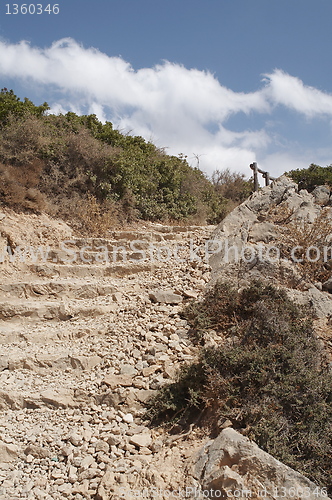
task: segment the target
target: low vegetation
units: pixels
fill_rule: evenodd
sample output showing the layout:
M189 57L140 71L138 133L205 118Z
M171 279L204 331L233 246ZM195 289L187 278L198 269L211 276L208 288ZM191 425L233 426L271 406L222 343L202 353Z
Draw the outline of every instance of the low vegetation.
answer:
M315 338L309 310L301 308L288 299L284 291L254 281L248 288L239 291L230 284L220 282L207 292L203 300L189 305L183 313L191 325L193 334L197 340L208 339L211 331L219 335L219 342L215 347L202 348L198 361L182 368L175 383L164 386L150 403L149 416L153 422L179 422L183 425L188 425L200 416L200 421L209 426L213 435L218 432L225 421L230 420L234 428L241 429L261 447L286 464L304 474L320 485L332 489L332 376L328 369L322 350Z
M315 164L311 164L308 168L298 169L287 172L287 175L293 179L299 185L299 189L305 189L309 192L313 191L315 187L322 185L326 185L332 188L332 165L324 167Z
M189 165L183 155L171 156L141 137L125 135L114 129L111 122L102 124L95 115L79 116L71 112L59 116L47 114L48 105L35 106L28 98L22 101L11 91L3 88L0 94L0 202L14 208L48 212L65 219L83 230L90 232L94 226L100 233L99 221L102 228L110 222L117 223L130 222L140 219L155 221L187 221L193 223L218 223L233 207L244 199L252 188L252 184L239 174L216 173L213 181L209 180L202 171ZM103 217L95 216L99 212L107 215ZM222 187L229 184L227 193ZM82 203L88 210L82 210Z

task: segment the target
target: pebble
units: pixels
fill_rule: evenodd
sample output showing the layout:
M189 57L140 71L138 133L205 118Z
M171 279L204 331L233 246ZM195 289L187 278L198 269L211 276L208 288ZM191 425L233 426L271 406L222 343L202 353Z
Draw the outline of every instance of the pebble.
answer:
M132 414L130 413L126 414L122 416L124 422L129 423L130 423L134 422L134 418Z

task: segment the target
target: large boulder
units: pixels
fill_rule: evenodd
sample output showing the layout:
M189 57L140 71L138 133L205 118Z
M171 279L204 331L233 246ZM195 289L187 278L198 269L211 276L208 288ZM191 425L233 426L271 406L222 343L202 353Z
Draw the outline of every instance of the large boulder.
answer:
M321 205L328 205L330 202L330 189L326 186L317 186L313 191L312 193L315 198L316 203L320 204Z
M193 466L193 475L198 482L204 498L249 498L275 500L276 498L318 500L327 499L326 490L317 486L304 476L290 468L259 448L255 443L231 428L225 428L216 439L208 441L195 458Z

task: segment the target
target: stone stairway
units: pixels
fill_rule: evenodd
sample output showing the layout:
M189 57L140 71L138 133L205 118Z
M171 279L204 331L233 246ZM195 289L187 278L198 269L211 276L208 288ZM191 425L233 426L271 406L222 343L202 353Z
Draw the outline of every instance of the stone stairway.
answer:
M137 479L155 458L159 460L160 445L151 446L156 439L141 419L145 402L164 382L171 381L180 365L194 358L196 350L187 335L188 327L180 315L181 306L162 299L151 301L151 292L172 290L179 302L202 293L209 278L207 262L188 259L190 247L204 242L211 232L211 227L178 227L154 225L153 230L114 231L106 238L74 238L66 242L65 249L51 245L45 262L26 260L12 272L8 259L3 264L3 277L0 287L0 464L0 500L21 498L38 499L56 499L111 498L101 494L105 470L111 464L123 482L131 469ZM99 256L106 250L110 256L116 250L117 259L107 261ZM143 436L133 443L132 435ZM77 257L68 263L68 255Z
M117 292L121 289L124 277L130 277L145 272L152 273L165 262L166 257L172 263L174 248L179 248L179 242L193 240L197 231L201 231L200 227L172 226L160 226L157 230L148 232L142 231L112 231L112 239L94 238L76 238L65 242L61 246L66 248L44 248L38 255L43 262L30 262L37 259L29 254L22 264L23 272L19 281L5 280L0 286L0 321L35 319L42 320L68 320L78 316L93 316L98 313L105 314L114 310L114 303L117 299ZM177 249L175 256L181 258ZM181 242L180 247L182 251L184 246ZM135 251L131 250L135 244ZM211 228L206 228L208 233Z

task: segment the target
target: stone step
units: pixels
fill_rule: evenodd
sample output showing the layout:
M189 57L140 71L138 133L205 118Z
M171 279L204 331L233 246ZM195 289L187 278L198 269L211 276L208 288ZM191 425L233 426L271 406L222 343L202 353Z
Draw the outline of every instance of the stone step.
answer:
M110 231L110 238L73 238L73 244L79 247L88 245L97 246L104 246L111 247L117 245L120 241L129 243L136 240L147 242L160 242L166 239L178 239L179 234L190 236L190 233L194 233L198 231L202 231L202 226L164 226L160 225L160 227L154 227L153 230L147 228L146 230L118 231ZM207 226L206 233L209 233L216 226Z
M71 301L69 304L63 302L51 300L47 301L38 299L21 301L14 298L0 302L0 319L4 321L13 320L31 319L38 320L57 320L64 321L72 319L76 317L94 317L99 315L108 314L114 311L117 307L116 303L106 304L91 304Z
M147 232L136 232L123 231L111 234L110 238L100 238L94 237L90 238L86 237L82 237L74 238L65 242L65 247L68 248L76 247L80 248L85 247L90 247L95 248L102 247L106 247L110 250L121 245L124 245L128 247L131 245L142 245L146 247L153 242L156 243L164 241L164 235L158 233L154 234Z
M111 237L115 240L120 241L140 240L155 241L155 242L162 241L168 239L179 239L179 235L181 238L185 236L189 237L194 235L197 231L202 232L202 226L164 226L160 225L160 227L154 227L152 231L147 229L146 232L142 231L114 231L110 233ZM207 226L205 229L205 233L208 235L216 226Z
M23 298L33 297L52 298L62 298L62 297L78 299L91 299L100 296L107 296L117 292L118 288L109 284L93 283L88 283L85 281L80 280L72 281L65 280L61 281L51 281L45 282L41 281L31 282L21 282L5 284L0 285L0 299L4 299L12 297Z
M153 228L153 232L158 233L164 234L167 233L193 233L198 231L201 233L203 232L208 233L212 231L217 226L211 225L204 226L192 225L177 225L171 226L155 224Z
M140 250L133 251L123 246L117 246L110 249L100 249L100 251L95 251L89 250L90 247L83 247L79 250L75 249L71 249L70 251L56 250L51 250L48 255L46 262L62 264L60 265L67 264L96 265L114 264L118 262L133 262L147 259L149 255L145 250L139 251Z
M141 234L140 236L138 233L136 238L122 238L107 240L109 239L97 238L79 238L75 239L70 242L66 242L61 245L62 251L66 252L66 257L68 260L68 256L73 254L75 250L79 249L77 253L84 251L84 252L91 251L98 251L99 253L104 252L106 248L109 254L116 253L120 253L125 248L127 252L134 252L138 250L146 250L150 248L162 246L168 241L176 241L183 240L183 233L165 233L159 238L150 238L149 235ZM187 237L193 236L194 235L188 232Z
M29 267L31 272L35 273L43 277L73 277L77 278L96 277L122 277L128 275L136 274L149 271L152 272L156 269L158 263L152 263L148 261L147 262L137 263L127 262L116 264L96 264L92 265L74 264L63 264L47 263L39 265L34 264Z
M0 372L6 370L12 371L19 370L29 370L33 372L40 372L56 370L66 370L70 369L75 370L91 370L102 362L103 358L97 355L86 356L88 355L71 354L70 352L50 353L43 354L39 353L27 355L22 352L12 352L5 355L0 355ZM59 347L55 347L54 350L59 349Z
M120 231L116 232L110 232L110 238L100 238L94 237L90 238L84 237L73 238L73 242L75 242L76 246L80 246L88 244L94 246L114 246L119 244L119 242L126 242L129 244L133 241L143 241L149 243L153 241L162 241L163 236L159 233L152 233L149 231L144 232L138 231Z
M124 231L118 234L119 239L89 238L78 238L61 242L58 248L51 248L46 246L30 247L25 247L14 249L10 254L6 253L3 257L2 266L13 267L18 266L22 269L26 266L32 265L53 264L73 265L116 264L120 262L146 262L154 258L167 247L169 251L173 252L175 246L184 243L183 233L163 233L162 239L151 239L149 235L132 233ZM194 233L186 233L187 236L194 236ZM121 238L127 235L129 238ZM137 238L131 238L134 234Z
M64 343L65 346L67 342L74 342L86 337L91 338L96 336L99 338L107 332L107 328L105 328L105 321L101 314L90 319L83 315L79 317L75 317L70 321L44 321L37 318L27 318L15 317L10 320L0 320L0 345L5 346L26 346L27 344L31 346L37 344L45 346L53 345L60 342ZM108 321L112 319L117 310L108 313L107 318ZM4 353L4 348L1 349L0 353Z
M79 389L73 389L59 387L55 389L46 389L41 391L15 390L0 390L0 411L15 410L19 410L24 408L33 409L48 407L53 409L60 408L71 408L80 407L83 403L92 405L96 403L95 398L87 391Z

